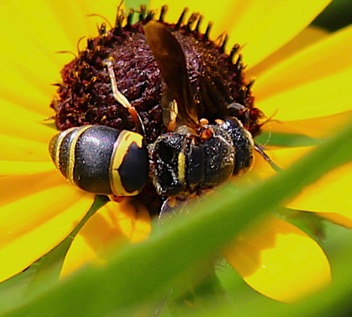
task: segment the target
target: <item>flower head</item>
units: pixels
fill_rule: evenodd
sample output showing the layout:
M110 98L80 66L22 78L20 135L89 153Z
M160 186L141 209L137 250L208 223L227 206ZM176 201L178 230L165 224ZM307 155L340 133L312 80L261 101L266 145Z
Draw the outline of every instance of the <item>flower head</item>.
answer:
M3 42L12 50L3 50L0 54L8 63L0 63L7 80L1 84L1 101L7 110L0 119L0 143L5 151L0 154L0 192L2 198L0 212L0 232L2 266L0 279L4 280L22 271L68 236L86 214L94 199L94 195L83 192L69 184L58 174L48 156L47 145L55 131L48 120L53 114L49 107L55 89L47 84L59 82L60 68L69 61L69 56L54 55L54 51L75 50L78 39L83 35L94 36L93 26L87 22L86 13L101 13L110 21L114 20L112 12L116 5L115 1L106 1L99 5L88 2L72 2L67 9L60 1L49 3L16 3L4 5L1 15L4 25L18 23L18 31L23 35L19 41L3 28ZM347 120L345 113L351 112L349 81L352 69L349 56L352 31L350 27L333 34L314 33L315 42L307 44L305 28L329 1L314 1L302 11L303 1L292 3L289 11L286 4L276 0L273 4L259 4L254 1L224 1L221 6L215 3L204 5L194 1L186 3L190 8L215 21L211 34L221 34L225 29L230 36L229 44L240 43L246 65L246 79L256 75L256 83L246 97L251 104L255 95L255 106L269 116L274 115L273 120L263 126L263 143L268 142L268 154L283 169ZM225 253L228 260L253 288L272 298L289 301L326 283L330 278L330 266L321 247L301 230L286 222L273 216L262 226L263 230L246 233L239 237ZM109 202L94 215L78 233L65 260L64 272L72 271L87 261L97 257L105 261L105 248L109 248L110 242L140 241L150 233L150 218L144 207L126 200L122 203ZM332 205L315 188L309 188L288 206L293 209L317 212L328 219L351 227L350 207L342 204ZM80 86L85 89L80 110L88 117L99 118L99 124L105 124L116 109L108 108L106 113L93 107L89 108L93 85L97 79L96 74L89 74L89 79ZM60 129L86 123L77 109L69 109L65 103L56 99L51 105L59 112L55 120ZM340 196L331 179L337 179L350 185L346 170L351 170L349 164L325 176L319 183L319 190ZM60 85L59 96L61 101L71 97L78 98L71 81L77 71L71 61L63 70L65 85ZM245 175L247 180L267 177L275 172L258 156L253 171ZM176 21L185 4L181 1L169 4L168 21ZM162 115L157 108L152 114L150 129L155 133ZM132 64L122 70L134 72L131 88L135 87L139 76ZM101 26L99 37L87 44L97 47L99 39L105 39L106 34ZM274 139L289 134L296 136L295 142L302 142L291 146L287 142L288 138ZM295 275L290 274L295 267L314 262L314 267L307 265ZM147 4L153 9L164 5L158 0ZM119 120L116 127L126 129L131 124ZM96 94L99 98L108 97L105 86L104 94ZM309 285L302 283L308 278L313 282ZM37 20L38 11L43 19ZM130 83L125 83L128 92ZM330 58L332 54L340 59Z

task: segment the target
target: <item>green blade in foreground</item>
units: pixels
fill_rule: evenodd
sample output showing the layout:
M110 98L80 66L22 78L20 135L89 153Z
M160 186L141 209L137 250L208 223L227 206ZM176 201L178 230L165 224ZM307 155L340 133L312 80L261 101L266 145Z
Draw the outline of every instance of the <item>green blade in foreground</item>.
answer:
M186 217L179 217L165 228L157 232L147 241L124 249L104 267L96 268L90 267L77 273L71 278L50 289L39 297L2 316L105 316L124 308L137 307L149 301L163 297L164 292L170 288L170 283L183 272L203 258L213 253L223 245L232 240L237 233L242 230L251 222L258 219L299 192L303 187L313 182L328 171L339 165L351 161L352 157L351 143L352 135L352 125L296 163L289 169L260 184L240 190L228 185L217 191L210 198L200 202Z

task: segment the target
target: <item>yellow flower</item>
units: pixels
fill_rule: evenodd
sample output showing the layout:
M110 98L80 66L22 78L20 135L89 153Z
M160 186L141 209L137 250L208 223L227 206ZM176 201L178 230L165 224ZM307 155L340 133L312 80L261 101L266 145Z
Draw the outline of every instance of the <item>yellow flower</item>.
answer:
M65 50L75 51L78 39L83 35L92 36L96 34L95 21L87 18L87 14L98 13L114 22L117 0L97 1L55 1L36 0L0 3L2 49L0 66L3 80L0 86L0 95L3 112L0 118L0 197L0 280L5 280L25 269L67 237L85 215L92 204L94 197L71 186L58 174L49 158L47 147L54 130L46 120L53 115L49 105L56 89L48 84L60 81L60 70L71 58L54 52ZM279 1L243 1L225 0L221 4L194 0L168 3L167 21L176 21L185 5L215 22L212 34L219 34L226 30L230 35L230 41L240 43L247 68L247 78L256 77L254 92L257 107L269 116L275 113L274 120L264 126L268 133L290 133L317 140L325 138L347 120L347 112L351 113L351 91L349 87L352 70L350 54L352 39L352 27L330 34L305 28L330 1L310 1L309 6L303 0L287 2ZM323 250L306 234L292 225L273 216L258 229L241 236L226 253L227 258L250 286L264 294L277 300L290 301L327 283L330 279L330 267ZM92 216L76 237L65 260L63 272L68 273L90 260L98 258L104 261L104 251L111 241L138 241L145 238L151 230L149 215L143 206L138 206L139 212L127 200L119 204L110 202ZM342 199L352 184L348 174L351 170L351 163L331 172L289 204L290 208L315 212L335 222L352 227L351 203ZM273 147L267 152L277 164L284 168L312 147L293 146L288 148ZM248 173L248 180L273 174L269 166L258 156L253 172ZM165 1L149 1L148 8L159 8Z

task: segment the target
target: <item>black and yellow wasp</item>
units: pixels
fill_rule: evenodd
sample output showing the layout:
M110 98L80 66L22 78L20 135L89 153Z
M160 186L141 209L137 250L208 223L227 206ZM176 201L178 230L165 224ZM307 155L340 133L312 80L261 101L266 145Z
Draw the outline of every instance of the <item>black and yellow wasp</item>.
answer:
M134 119L138 132L124 130L120 132L110 127L95 125L89 125L71 128L54 136L50 143L49 149L51 157L58 170L73 184L86 191L98 194L120 196L133 196L139 194L149 181L153 184L158 195L165 197L184 197L219 185L228 180L231 175L241 173L249 169L253 163L253 153L255 146L252 136L243 126L242 122L233 115L210 124L204 119L198 117L197 106L188 76L185 55L179 43L167 26L155 21L151 21L143 27L146 39L159 68L162 80L165 88L163 96L164 122L167 132L160 135L154 143L146 144L143 122L135 109L121 93L118 89L111 61L107 60L105 62L111 81L114 97L122 106L126 107ZM228 106L229 110L241 111L245 110L244 106L235 103Z

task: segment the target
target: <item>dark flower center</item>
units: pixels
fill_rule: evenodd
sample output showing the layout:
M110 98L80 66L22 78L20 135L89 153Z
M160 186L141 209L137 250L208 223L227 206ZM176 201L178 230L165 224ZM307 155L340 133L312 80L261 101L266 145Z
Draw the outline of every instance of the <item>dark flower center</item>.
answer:
M140 12L138 22L132 23L133 11L126 17L122 13L118 14L115 27L108 31L103 23L99 30L99 36L87 40L87 49L78 53L77 57L61 70L62 83L58 84L57 94L50 106L56 111L55 119L58 130L64 130L71 127L89 124L96 124L109 126L119 130L127 129L135 131L135 124L128 111L115 100L112 94L111 83L104 62L107 58L112 60L118 88L121 92L137 110L145 126L147 142L153 142L165 129L162 123L162 110L161 103L163 92L159 69L149 48L143 32L143 25L153 18L153 12L147 12L143 7ZM176 24L169 24L164 21L165 6L163 7L160 15L159 20L170 28L182 47L186 57L188 71L194 94L194 98L199 101L199 117L208 119L211 123L216 119L222 119L229 115L227 106L232 103L238 103L244 106L247 112L245 126L255 137L260 131L259 120L262 114L253 104L254 99L250 89L252 82L246 82L243 73L244 66L238 53L239 46L235 45L229 54L225 53L225 47L228 36L221 36L215 42L208 39L211 23L204 34L199 32L202 17L197 14L192 14L188 21L184 22L184 11ZM122 21L127 18L127 23L123 26ZM235 115L243 121L240 114Z

